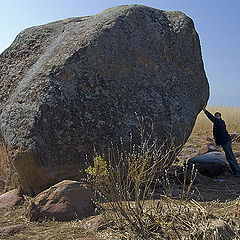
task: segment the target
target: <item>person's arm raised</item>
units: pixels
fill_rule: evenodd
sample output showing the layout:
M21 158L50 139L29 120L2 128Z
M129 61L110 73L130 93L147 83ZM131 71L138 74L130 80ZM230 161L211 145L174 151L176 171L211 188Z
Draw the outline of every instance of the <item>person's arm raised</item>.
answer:
M218 122L217 121L217 118L215 117L209 112L204 108L203 109L203 110L206 115L209 119L211 121L214 123Z

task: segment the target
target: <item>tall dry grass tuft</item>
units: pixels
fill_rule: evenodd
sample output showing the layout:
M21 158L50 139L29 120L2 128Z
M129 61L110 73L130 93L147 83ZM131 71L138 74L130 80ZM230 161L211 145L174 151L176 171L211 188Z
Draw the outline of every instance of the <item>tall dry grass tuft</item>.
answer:
M229 133L233 133L235 132L240 133L240 107L236 107L216 106L210 106L206 108L206 109L213 114L216 112L220 112L222 114L222 118L225 122ZM193 128L193 133L197 135L211 135L212 133L212 122L207 118L205 114L201 111L197 118L194 129Z

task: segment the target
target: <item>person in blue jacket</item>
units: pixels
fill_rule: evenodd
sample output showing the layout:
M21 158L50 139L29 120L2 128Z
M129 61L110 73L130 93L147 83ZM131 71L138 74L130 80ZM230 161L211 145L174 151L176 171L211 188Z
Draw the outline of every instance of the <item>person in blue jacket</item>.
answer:
M204 106L203 110L206 115L209 119L209 120L213 122L213 135L217 146L221 146L222 147L224 151L229 164L234 176L239 177L240 177L240 167L232 150L232 141L231 137L228 132L227 132L225 123L222 119L221 117L221 113L217 112L214 115L214 116L208 111L207 111Z

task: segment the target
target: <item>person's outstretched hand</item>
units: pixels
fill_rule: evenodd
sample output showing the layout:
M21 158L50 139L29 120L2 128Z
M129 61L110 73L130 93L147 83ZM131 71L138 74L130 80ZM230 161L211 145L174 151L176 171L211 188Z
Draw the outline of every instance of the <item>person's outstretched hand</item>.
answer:
M205 113L206 109L207 104L206 102L202 109Z

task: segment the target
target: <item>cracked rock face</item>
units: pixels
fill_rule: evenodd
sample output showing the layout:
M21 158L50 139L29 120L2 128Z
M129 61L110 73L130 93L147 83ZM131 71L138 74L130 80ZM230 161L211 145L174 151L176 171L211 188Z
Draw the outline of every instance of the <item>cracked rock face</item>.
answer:
M63 179L77 179L85 161L85 155L92 156L94 146L97 150L105 148L112 142L118 144L120 137L126 143L130 132L135 134L139 126L138 116L144 116L146 126L154 124L154 137L160 143L164 141L171 135L176 146L185 142L190 134L197 115L209 97L209 86L204 71L198 35L195 31L193 21L181 12L169 12L138 5L125 5L111 8L93 16L72 18L26 29L20 33L10 47L0 55L0 110L1 116L0 131L0 174L9 179L16 172L25 191L34 194Z

